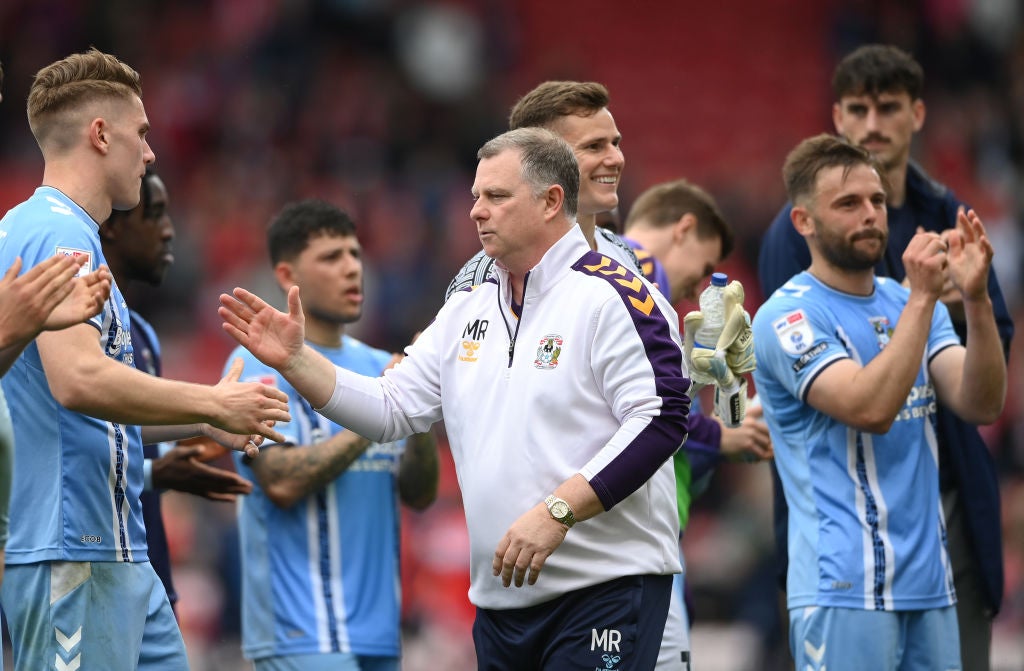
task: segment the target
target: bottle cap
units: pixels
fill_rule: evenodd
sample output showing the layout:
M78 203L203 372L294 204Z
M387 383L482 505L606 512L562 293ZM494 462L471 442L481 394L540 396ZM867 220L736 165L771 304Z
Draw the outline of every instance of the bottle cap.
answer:
M713 286L724 287L728 284L728 275L720 272L716 272L711 275L711 283Z

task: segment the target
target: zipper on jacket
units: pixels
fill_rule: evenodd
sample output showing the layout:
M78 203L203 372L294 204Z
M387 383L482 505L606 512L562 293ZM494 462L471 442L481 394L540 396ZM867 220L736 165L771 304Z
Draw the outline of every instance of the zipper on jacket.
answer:
M524 277L523 300L521 307L521 311L516 322L514 332L509 327L506 319L506 328L510 333L510 342L508 350L508 368L511 368L513 360L516 341L518 334L519 327L522 321L525 310L526 296L526 291L529 275L528 271ZM510 306L512 302L512 298L510 295ZM500 291L499 293L499 302L500 300Z

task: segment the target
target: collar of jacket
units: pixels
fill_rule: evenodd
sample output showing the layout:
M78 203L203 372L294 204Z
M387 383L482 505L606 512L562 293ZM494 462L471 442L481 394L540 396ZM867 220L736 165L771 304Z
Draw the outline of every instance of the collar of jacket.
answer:
M526 291L523 298L525 303L527 297L542 294L558 283L563 277L569 273L573 264L590 251L590 247L578 224L574 224L568 231L546 251L538 264L527 273ZM508 304L511 300L510 280L508 271L496 262L494 271L502 291L504 301Z

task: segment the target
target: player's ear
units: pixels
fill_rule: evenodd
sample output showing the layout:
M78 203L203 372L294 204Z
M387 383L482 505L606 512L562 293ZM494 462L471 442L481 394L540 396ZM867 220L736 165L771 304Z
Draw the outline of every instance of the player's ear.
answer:
M682 242L688 235L696 233L698 221L696 217L693 213L687 212L681 216L677 222L672 225L672 239L673 243L678 244Z
M545 194L545 219L550 220L561 211L564 201L564 191L560 185L554 184L549 186Z
M105 155L109 150L109 137L110 129L106 121L103 117L96 117L90 123L88 127L88 138L90 143L96 150Z
M292 265L285 261L279 261L274 267L274 275L279 285L286 294L289 291L290 287L296 285L295 271Z
M926 109L924 101L919 98L912 101L911 106L913 121L913 128L914 132L919 131L923 126L926 114Z
M813 232L814 228L813 224L813 220L810 213L806 207L794 205L791 211L790 218L794 227L800 235L806 237Z

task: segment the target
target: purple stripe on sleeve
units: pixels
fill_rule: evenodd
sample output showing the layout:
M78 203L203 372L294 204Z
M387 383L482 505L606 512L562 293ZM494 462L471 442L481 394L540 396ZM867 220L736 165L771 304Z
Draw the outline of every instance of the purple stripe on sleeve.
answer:
M595 252L589 252L573 265L573 270L605 280L615 289L633 323L653 370L656 393L663 399L660 411L624 450L589 482L607 511L642 486L677 449L686 438L690 400L686 393L691 382L682 372L682 350L672 338L669 324L644 283L632 272L614 260Z

